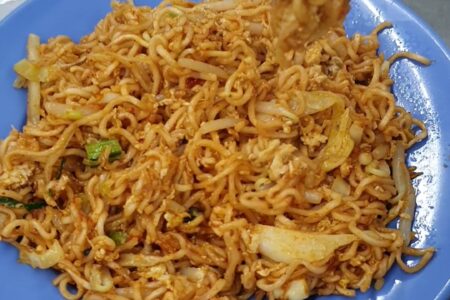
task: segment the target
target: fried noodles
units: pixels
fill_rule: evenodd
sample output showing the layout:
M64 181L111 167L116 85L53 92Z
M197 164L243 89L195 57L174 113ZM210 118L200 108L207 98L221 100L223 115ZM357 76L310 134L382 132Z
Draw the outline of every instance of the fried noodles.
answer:
M207 2L196 5L177 0L152 8L113 3L113 11L99 23L93 32L77 43L61 35L41 44L36 36L30 36L28 58L14 67L19 75L16 86L29 88L28 120L22 132L13 130L0 146L0 238L18 248L21 261L37 268L54 268L61 273L54 281L65 299L246 299L253 295L258 299L304 299L311 295L339 294L353 296L356 290L367 291L373 284L380 289L385 275L396 261L405 272L418 272L431 258L435 249L414 249L409 247L415 199L411 178L414 174L405 164L405 151L428 135L424 124L395 103L389 69L396 59L404 56L429 63L421 57L403 53L388 59L378 54L377 33L390 25L382 24L371 33L347 38L342 27L338 26L306 40L302 45L292 44L282 54L282 63L277 48L270 2L264 0ZM411 268L401 260L404 254L420 257L420 262ZM399 229L388 228L388 222L399 218ZM321 5L326 1L309 1Z

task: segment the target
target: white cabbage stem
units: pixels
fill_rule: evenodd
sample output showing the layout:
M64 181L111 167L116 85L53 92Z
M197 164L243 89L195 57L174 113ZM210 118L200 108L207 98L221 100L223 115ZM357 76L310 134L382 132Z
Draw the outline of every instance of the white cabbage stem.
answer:
M76 106L62 103L54 102L45 102L44 105L45 110L50 114L55 116L59 118L71 120L77 120L95 113L99 110L89 106Z
M256 253L258 252L267 257L275 261L289 264L296 263L320 261L331 257L335 250L356 240L356 236L352 234L324 234L309 232L302 232L295 230L284 229L271 226L261 225L256 225L252 232L252 240L250 246L250 251Z
M201 73L210 73L215 74L218 78L227 79L229 77L227 73L222 69L216 66L206 63L187 58L181 58L178 60L178 64L182 67Z
M234 127L239 121L240 120L228 118L222 118L224 119L219 119L206 122L202 124L199 130L201 134L205 134L225 129Z
M60 260L64 258L64 252L60 245L58 241L55 240L51 246L47 250L40 254L36 253L35 251L31 251L23 249L20 250L20 261L30 265L34 268L47 269L52 267L56 265Z

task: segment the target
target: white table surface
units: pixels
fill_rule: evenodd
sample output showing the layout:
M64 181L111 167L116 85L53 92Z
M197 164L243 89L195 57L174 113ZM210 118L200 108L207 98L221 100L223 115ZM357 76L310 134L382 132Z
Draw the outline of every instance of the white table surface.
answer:
M396 0L398 1L402 1L411 7L424 19L428 22L443 39L450 48L450 0ZM0 20L3 18L15 8L27 0L0 0ZM75 1L77 0L70 0Z

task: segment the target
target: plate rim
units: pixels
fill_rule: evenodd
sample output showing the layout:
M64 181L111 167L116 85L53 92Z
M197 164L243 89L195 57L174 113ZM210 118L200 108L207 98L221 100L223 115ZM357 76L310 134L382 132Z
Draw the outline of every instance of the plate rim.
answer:
M5 22L8 22L9 19L25 6L29 5L30 1L31 2L36 0L24 0L23 2L19 4L8 12L0 21L0 27L4 25ZM10 2L6 2L1 4L0 7L9 3L15 2L17 1L12 1Z

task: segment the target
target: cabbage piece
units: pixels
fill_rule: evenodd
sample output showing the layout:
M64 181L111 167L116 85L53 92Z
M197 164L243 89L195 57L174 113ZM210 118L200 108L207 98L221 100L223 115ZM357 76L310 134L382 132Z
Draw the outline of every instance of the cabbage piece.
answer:
M113 231L108 234L108 235L114 242L117 246L123 245L126 241L127 241L128 237L127 233L126 233L122 231Z
M206 134L208 133L217 131L234 127L235 125L239 123L239 120L230 118L221 118L223 119L219 119L208 121L202 124L199 130L200 134Z
M206 275L205 271L201 268L191 267L184 267L180 269L179 273L184 276L189 280L193 282L202 282Z
M298 123L300 117L302 117L320 112L329 109L334 106L340 107L344 107L344 99L339 95L334 93L323 91L305 91L301 92L296 92L288 103L288 108L278 103L271 101L262 101L256 103L256 113L274 116L282 116L291 120L296 123Z
M305 116L317 113L325 110L337 105L340 109L344 107L344 98L338 94L325 91L303 91L301 92L296 92L289 102L289 107L294 114L299 117ZM262 112L269 114L273 114L274 109L265 108L267 110L262 111L262 107L257 105L257 111ZM279 115L286 115L285 110L281 111L278 107ZM272 104L273 107L276 104Z
M331 256L335 250L356 240L356 236L352 234L334 234L336 235L313 233L309 233L263 225L256 225L252 232L252 239L250 249L254 254L258 252L277 262L287 263L310 262L316 262L327 258Z
M44 105L45 110L50 114L63 119L75 121L98 112L98 109L92 106L86 106L88 105L81 106L77 106L63 103L51 102L45 102Z
M327 145L322 150L317 159L321 162L322 169L326 172L330 171L340 166L350 156L355 144L349 133L349 129L351 125L350 111L347 108L341 115L339 112L340 108L335 107L333 114L332 127Z
M64 253L58 241L55 240L51 247L46 251L40 254L24 249L20 249L20 256L19 260L23 263L29 264L34 268L47 269L57 264L60 260L64 258Z
M333 182L331 188L331 190L343 196L349 196L351 192L351 187L349 183L341 177L336 177Z
M313 91L311 92L301 92L305 102L305 109L302 115L309 115L314 114L332 107L335 103L336 105L343 106L344 102L342 97L334 93L323 91Z
M122 254L119 261L120 265L130 267L150 267L166 261L164 257L139 254L124 253L126 254Z
M414 189L412 185L411 180L405 161L405 150L402 144L399 142L396 146L396 150L392 160L393 176L396 188L398 192L397 196L391 200L392 204L402 200L405 201L402 212L406 217L400 216L399 229L403 239L403 246L408 246L411 241L411 230L416 204L416 197Z
M302 279L297 279L290 282L286 285L278 288L273 291L273 295L274 299L298 300L301 300L308 299L310 294L308 285L305 279L301 278Z
M222 11L232 10L236 8L238 4L238 2L233 0L222 0L224 1L211 2L207 2L199 4L198 7L201 7L210 10L219 12Z
M396 189L397 189L397 196L390 200L391 203L395 204L399 201L403 199L408 190L408 186L410 181L409 174L405 162L405 151L403 146L399 142L396 146L394 155L392 159L392 173Z
M23 59L14 65L14 68L15 72L24 78L30 81L35 82L47 82L49 79L49 68L45 67L40 67L25 59Z
M272 102L263 101L257 103L255 108L257 113L262 114L278 116L283 116L297 123L299 120L297 115L284 107L276 103ZM297 106L294 100L291 104L292 107L294 111L294 113Z
M285 297L290 300L301 300L309 298L309 288L305 279L299 279L293 281L289 283L287 290L285 294Z

